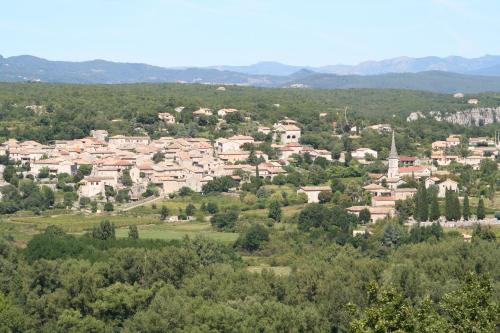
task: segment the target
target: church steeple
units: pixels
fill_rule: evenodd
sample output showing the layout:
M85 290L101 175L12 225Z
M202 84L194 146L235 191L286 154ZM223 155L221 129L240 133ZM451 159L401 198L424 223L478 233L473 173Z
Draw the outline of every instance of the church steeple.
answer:
M399 158L395 142L395 135L393 130L392 137L391 150L388 159L388 177L391 178L398 178L399 176Z
M391 149L389 156L389 159L394 158L394 159L398 159L398 155L396 146L395 141L395 135L393 130L392 134L392 138Z

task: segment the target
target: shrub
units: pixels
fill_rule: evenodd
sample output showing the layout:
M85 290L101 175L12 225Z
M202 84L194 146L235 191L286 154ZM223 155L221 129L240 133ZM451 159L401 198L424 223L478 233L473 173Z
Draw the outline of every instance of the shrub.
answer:
M102 220L99 225L95 226L94 227L92 233L92 238L102 240L116 239L115 232L115 228L113 223L112 223L108 220Z
M103 207L104 211L108 212L112 212L114 210L114 206L113 203L109 202L106 202Z
M269 241L269 233L268 229L263 226L259 224L253 224L248 230L241 234L236 242L235 246L244 250L252 252L257 250L261 248L263 242Z
M220 230L223 230L230 231L234 230L238 218L238 214L236 211L232 210L231 211L214 214L211 218L210 223L211 221L211 225Z

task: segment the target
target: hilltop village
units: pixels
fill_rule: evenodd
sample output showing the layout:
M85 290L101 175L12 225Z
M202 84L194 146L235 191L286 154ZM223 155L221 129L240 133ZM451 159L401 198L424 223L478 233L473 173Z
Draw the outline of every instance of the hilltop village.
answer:
M387 168L384 173L368 172L362 180L362 193L345 205L348 212L357 215L368 210L371 222L396 216L398 203L414 197L418 191L418 183L424 184L425 189L435 189L436 198L447 198L448 192L458 194L460 190L456 175L445 168L453 163L479 170L484 160L495 165L499 152L498 138L469 137L465 147L466 153L456 154L456 148L464 149L464 138L459 135L450 135L446 140L433 142L430 156L404 156L398 154L394 130L390 124L374 124L362 129L352 128L348 138L357 139L359 131L373 131L392 136L390 151L387 159L380 160L378 151L364 147L342 152L337 156L325 149L315 149L310 145L301 143L302 125L293 119L285 118L269 127L259 125L257 129L258 138L268 140L273 153L272 157L257 148L264 143L253 136L239 134L212 140L200 137L176 137L164 136L154 140L147 136L110 135L106 130L92 130L89 137L71 140L57 140L44 145L34 141L19 142L11 138L0 145L0 154L19 167L21 172L14 177L36 180L40 184L55 191L62 188L73 196L66 194L64 204L67 208L82 209L91 201L95 211L99 211L98 203L109 209L113 204L147 200L156 197L173 197L181 191L188 191L205 193L222 179L229 179L222 191L236 192L257 177L264 183L284 184L289 176L290 166L304 160L311 164L324 165L328 164L368 166L377 161ZM337 190L331 182L321 180L312 183L303 180L296 182L297 192L308 203L328 202ZM228 115L235 116L240 112L235 108L218 110L217 115L222 123ZM158 118L166 124L176 124L176 117L169 113L159 113ZM193 112L193 117L209 117L213 115L212 109L201 108ZM12 179L12 166L3 166L4 186ZM332 135L341 140L345 137L334 133L336 124L332 123Z

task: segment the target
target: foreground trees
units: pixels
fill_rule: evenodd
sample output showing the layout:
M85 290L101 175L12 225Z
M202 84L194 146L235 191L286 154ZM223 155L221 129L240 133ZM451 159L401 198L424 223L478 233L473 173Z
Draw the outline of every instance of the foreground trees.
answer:
M240 236L235 246L201 238L170 241L68 235L58 227L51 227L28 242L24 250L0 240L0 331L12 332L241 332L397 332L495 332L500 270L497 242L488 236L489 230L477 231L471 243L464 243L460 235L445 234L438 224L428 227L414 227L409 232L395 220L375 225L372 235L352 237L353 217L340 210L317 204L297 215L297 223L306 223L299 229L282 224L269 228L258 222L235 227ZM105 234L111 234L112 225L104 222L95 227ZM319 216L322 220L300 220L309 216ZM247 257L243 260L238 256L237 249Z
M491 281L485 276L477 276L470 273L467 277L465 283L460 289L446 294L438 304L434 304L429 298L425 298L420 304L414 305L401 293L393 289L379 291L376 287L372 286L369 291L369 307L363 311L361 318L350 323L352 333L389 332L452 332L456 333L477 332L495 332L500 322L498 315L499 308L497 304L491 301L492 295L492 288Z

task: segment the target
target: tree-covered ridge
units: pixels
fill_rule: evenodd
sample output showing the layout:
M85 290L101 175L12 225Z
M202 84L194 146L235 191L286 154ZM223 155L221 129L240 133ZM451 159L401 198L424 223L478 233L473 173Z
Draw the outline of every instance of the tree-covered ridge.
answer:
M159 135L158 130L160 123L157 113L166 112L176 115L174 108L185 105L187 117L179 116L181 125L177 132L187 134L193 131L204 132L206 124L193 123L188 113L202 107L207 107L217 110L221 108L237 108L253 119L269 125L286 116L297 120L308 128L317 132L321 125L318 119L319 113L324 112L328 113L327 121L342 121L345 107L348 107L348 121L352 123L362 123L391 121L405 124L404 118L412 112L421 112L435 111L451 112L471 108L463 99L456 99L448 95L402 90L351 89L347 90L312 90L274 89L228 86L225 91L217 91L215 86L205 85L162 84L108 85L82 85L10 83L0 83L0 137L4 139L13 138L43 142L56 139L68 139L85 137L93 129L106 129L115 134L149 133ZM500 97L495 94L484 94L480 96L482 106L498 106ZM38 113L25 107L33 105L41 107ZM324 121L325 129L331 130L329 123ZM213 129L208 134L213 135Z

